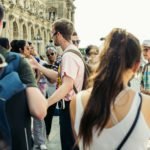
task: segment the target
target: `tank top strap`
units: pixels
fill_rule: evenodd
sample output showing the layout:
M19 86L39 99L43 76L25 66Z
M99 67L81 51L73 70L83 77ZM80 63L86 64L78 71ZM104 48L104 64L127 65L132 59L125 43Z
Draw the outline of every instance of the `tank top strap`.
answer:
M135 113L140 103L140 97L138 92L136 92L133 98L133 102L132 103L129 111L127 115L128 116L130 116L131 113ZM113 123L113 124L117 124L119 122L114 112L113 111L112 109L111 114L111 119ZM121 95L122 95L126 93L129 88L126 89L120 93L117 97L117 101L118 99Z

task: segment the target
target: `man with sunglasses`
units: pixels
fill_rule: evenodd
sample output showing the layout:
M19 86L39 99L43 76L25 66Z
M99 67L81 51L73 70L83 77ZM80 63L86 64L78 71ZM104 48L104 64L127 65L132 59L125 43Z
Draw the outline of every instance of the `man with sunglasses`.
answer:
M63 99L60 111L60 130L61 144L62 150L72 150L75 143L72 130L70 116L69 106L71 98L75 93L73 89L73 86L75 86L78 92L81 91L83 83L84 75L84 65L82 60L78 55L73 53L74 52L69 52L69 50L73 50L78 52L79 54L80 52L76 46L72 44L71 38L74 28L73 23L66 19L59 19L54 22L52 26L52 36L55 46L61 46L62 50L64 51L62 57L62 61L60 66L58 70L58 73L54 71L49 69L49 70L43 67L34 61L34 65L49 78L54 80L57 81L58 86L57 90L53 93L51 97L48 98L48 105L50 106L55 103ZM74 148L77 149L79 148Z
M142 46L143 52L143 56L145 60L146 61L148 62L144 65L142 76L141 87L141 91L146 94L150 95L150 40L144 40Z

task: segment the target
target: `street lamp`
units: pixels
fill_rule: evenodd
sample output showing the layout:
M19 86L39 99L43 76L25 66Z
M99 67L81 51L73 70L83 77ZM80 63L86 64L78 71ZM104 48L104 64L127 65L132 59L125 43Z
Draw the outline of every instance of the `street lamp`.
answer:
M42 37L40 35L36 35L38 36L34 37L34 39L37 44L37 49L39 55L40 53L40 44L42 41Z

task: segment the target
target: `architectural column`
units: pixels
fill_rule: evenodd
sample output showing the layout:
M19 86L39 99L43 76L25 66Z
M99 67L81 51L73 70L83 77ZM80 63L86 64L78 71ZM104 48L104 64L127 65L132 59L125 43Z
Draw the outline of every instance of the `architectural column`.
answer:
M71 20L74 24L74 11L72 11L71 14Z
M23 39L23 20L24 22L23 18L20 17L19 20L19 39Z
M27 23L28 27L27 34L28 36L28 40L32 41L31 40L31 28L32 22L30 21Z
M9 28L8 32L9 36L9 40L12 41L13 39L13 23L15 18L11 13L8 18L9 18Z

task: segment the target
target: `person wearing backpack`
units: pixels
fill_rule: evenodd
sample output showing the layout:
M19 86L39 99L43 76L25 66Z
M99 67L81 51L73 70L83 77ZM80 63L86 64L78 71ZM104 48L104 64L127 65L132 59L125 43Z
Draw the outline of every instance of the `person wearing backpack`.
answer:
M53 69L48 69L39 65L34 59L34 66L40 70L42 72L49 78L54 80L57 81L58 87L56 91L48 98L48 105L50 106L59 101L61 101L60 118L60 130L61 144L62 150L72 150L75 143L71 127L70 114L69 109L70 101L72 96L75 95L74 87L76 88L76 92L79 92L82 88L84 77L84 69L85 71L84 64L82 58L77 55L78 54L71 52L74 51L80 54L80 52L76 46L72 44L71 38L74 28L73 24L69 20L65 19L62 18L55 21L52 26L52 36L55 46L61 46L61 47L64 52L63 52L61 64L58 70L58 73L52 70Z
M26 60L18 54L11 52L7 51L4 47L0 46L0 53L5 59L8 65L3 70L0 75L0 104L1 110L0 108L1 113L0 114L4 114L5 115L0 115L0 125L6 130L2 131L6 134L4 136L7 143L8 143L12 150L31 150L33 145L32 141L31 132L31 116L33 116L39 119L43 119L45 117L47 110L47 102L43 95L41 93L37 86L34 75L32 69ZM0 5L0 31L2 30L3 26L3 21L4 11L2 5ZM1 131L3 129L1 128L0 128Z

